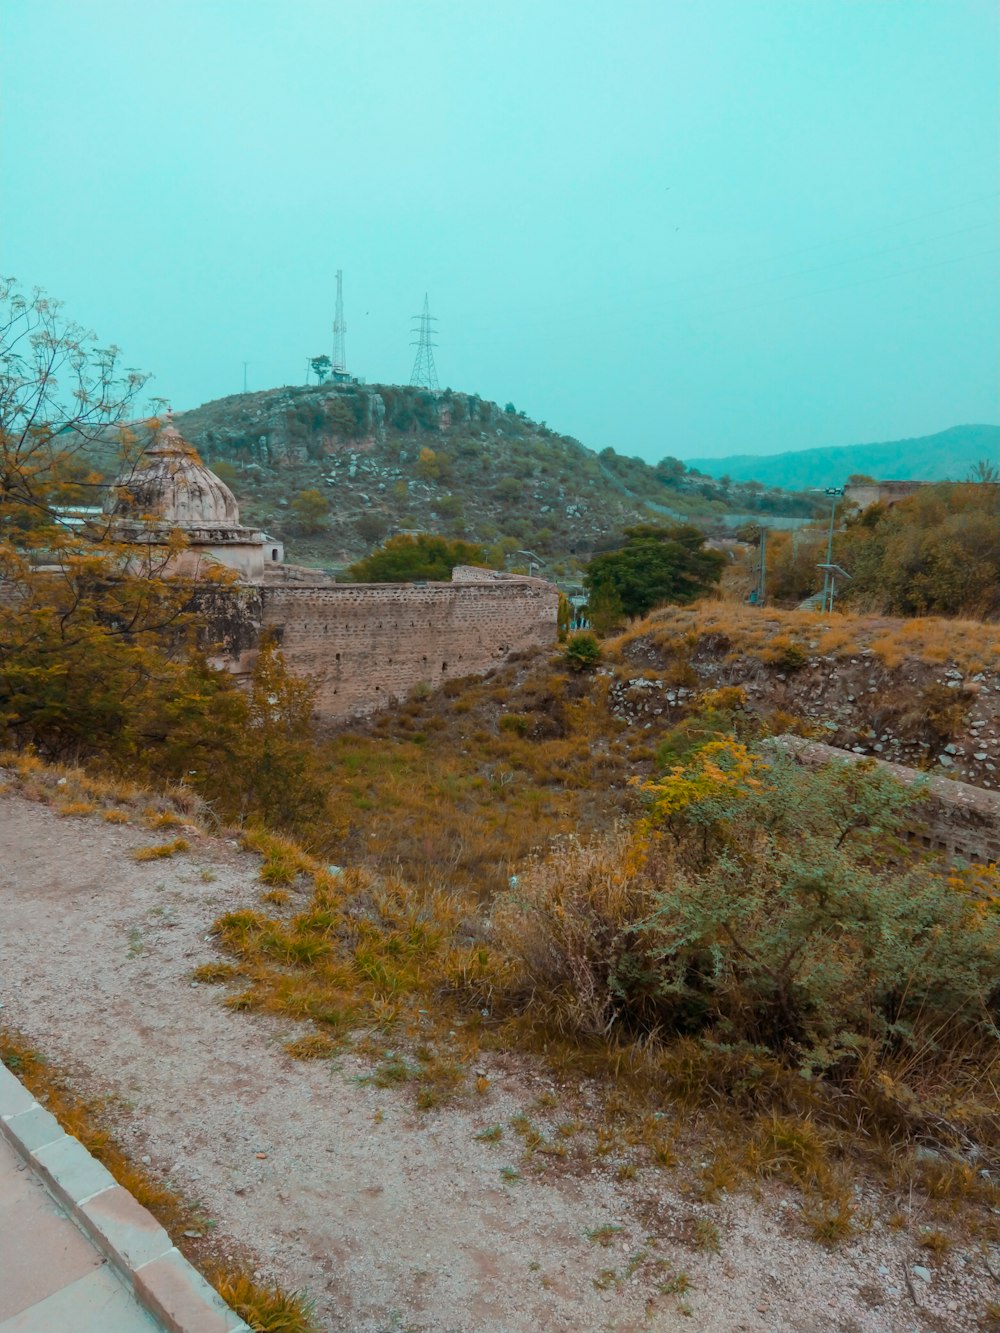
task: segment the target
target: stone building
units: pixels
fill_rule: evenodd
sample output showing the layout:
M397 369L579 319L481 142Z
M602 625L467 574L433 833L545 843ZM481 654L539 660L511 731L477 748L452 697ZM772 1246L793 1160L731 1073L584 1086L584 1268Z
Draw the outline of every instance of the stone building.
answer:
M281 563L284 554L280 543L271 542L261 531L240 525L238 504L231 490L202 463L196 452L171 424L159 431L133 467L117 479L105 502L104 513L110 518L116 539L137 546L136 569L164 566L169 574L199 578L212 566L225 566L247 581L263 578L266 565ZM170 550L171 538L176 531L184 534L185 547L175 552Z
M264 633L278 639L290 670L317 679L317 716L330 721L368 713L402 698L419 685L437 686L447 679L483 673L521 650L556 642L559 591L547 581L476 568L455 569L451 581L404 584L340 584L320 571L285 564L282 547L258 530L241 525L236 498L169 424L111 489L105 507L117 539L136 547L135 570L165 568L169 574L203 583L195 597L207 623L210 648L215 663L244 678L251 671ZM221 566L236 575L230 582L207 581L205 575Z

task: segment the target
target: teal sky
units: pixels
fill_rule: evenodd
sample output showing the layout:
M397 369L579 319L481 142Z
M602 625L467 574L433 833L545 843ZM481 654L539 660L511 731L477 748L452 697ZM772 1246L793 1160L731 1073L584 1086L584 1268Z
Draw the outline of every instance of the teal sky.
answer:
M67 313L123 348L128 363L154 372L153 389L180 409L242 389L244 359L251 389L302 382L307 357L329 349L337 267L344 269L349 369L371 381L408 382L412 363L411 319L428 291L439 331L440 384L514 404L588 444L654 459L782 450L925 434L962 422L1000 423L1000 9L995 0L304 0L0 0L0 270L65 300Z

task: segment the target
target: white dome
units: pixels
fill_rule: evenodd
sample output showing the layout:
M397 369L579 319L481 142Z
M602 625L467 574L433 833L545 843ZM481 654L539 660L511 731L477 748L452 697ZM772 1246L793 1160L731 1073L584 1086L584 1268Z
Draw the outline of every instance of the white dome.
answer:
M134 468L118 478L105 503L105 512L121 518L145 519L177 528L239 527L239 509L233 493L200 459L193 447L183 440L176 428L167 425L144 452Z

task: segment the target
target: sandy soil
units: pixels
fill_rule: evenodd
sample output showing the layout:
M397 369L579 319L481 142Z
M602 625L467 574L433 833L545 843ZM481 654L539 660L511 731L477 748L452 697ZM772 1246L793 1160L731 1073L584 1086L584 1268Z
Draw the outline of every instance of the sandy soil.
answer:
M859 1238L830 1253L799 1234L794 1196L736 1197L712 1207L685 1198L671 1174L644 1168L633 1181L618 1182L613 1161L504 1185L499 1168L519 1165L519 1143L509 1131L498 1145L475 1141L476 1133L525 1109L551 1082L544 1071L515 1060L489 1061L490 1093L428 1113L415 1112L406 1091L382 1090L355 1081L366 1068L352 1056L333 1063L292 1061L281 1048L286 1028L223 1008L221 988L191 984L191 971L216 956L207 931L221 910L258 903L257 859L220 840L191 836L192 851L174 860L137 864L128 853L163 836L90 818L61 818L48 808L8 793L0 797L0 1017L72 1073L79 1092L111 1092L126 1104L118 1129L125 1146L205 1207L218 1247L250 1247L264 1277L310 1292L323 1328L346 1333L530 1333L693 1329L705 1333L901 1333L977 1329L987 1300L1000 1297L982 1254L959 1246L938 1262L877 1220ZM692 1223L709 1216L721 1232L721 1253L707 1253L691 1244ZM666 1277L686 1272L692 1286L683 1296L657 1290ZM607 1249L589 1241L586 1233L606 1224L621 1227ZM652 1257L628 1277L629 1259L644 1249ZM593 1280L612 1268L619 1279L602 1291ZM913 1270L929 1263L928 1281Z

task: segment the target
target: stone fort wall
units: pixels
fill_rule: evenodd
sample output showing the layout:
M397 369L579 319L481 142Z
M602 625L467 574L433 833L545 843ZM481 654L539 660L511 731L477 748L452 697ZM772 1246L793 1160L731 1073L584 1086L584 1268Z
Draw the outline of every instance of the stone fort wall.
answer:
M400 699L421 683L435 688L448 679L482 673L502 663L513 651L554 644L557 634L558 590L543 580L524 578L467 581L461 577L453 583L268 585L260 586L260 629L274 633L293 673L318 676L317 712L322 720L338 720L372 712ZM246 670L251 664L245 652L235 669Z
M876 765L906 786L920 785L926 797L914 807L912 825L907 834L909 840L939 854L949 862L1000 863L1000 793L895 763L879 760ZM860 763L864 756L791 735L774 737L771 743L789 753L806 766L817 766L832 762Z

